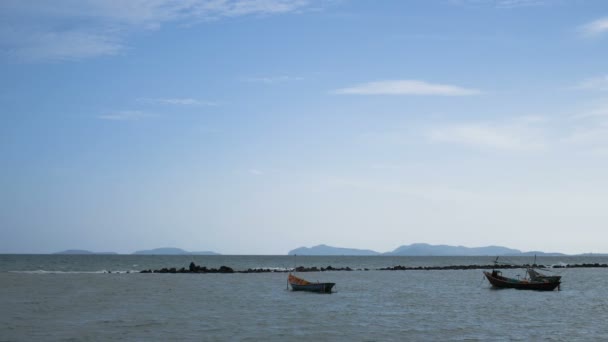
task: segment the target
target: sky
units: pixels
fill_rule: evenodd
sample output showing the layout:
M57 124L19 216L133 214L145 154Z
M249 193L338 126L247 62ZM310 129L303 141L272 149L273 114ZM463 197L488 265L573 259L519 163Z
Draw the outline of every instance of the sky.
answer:
M0 253L51 253L72 248L123 253L168 246L194 251L213 251L225 254L284 254L297 247L322 244L387 252L405 244L420 243L478 246L499 245L524 250L571 253L608 252L608 2L601 0L412 0L408 1L302 0L2 0L0 10Z

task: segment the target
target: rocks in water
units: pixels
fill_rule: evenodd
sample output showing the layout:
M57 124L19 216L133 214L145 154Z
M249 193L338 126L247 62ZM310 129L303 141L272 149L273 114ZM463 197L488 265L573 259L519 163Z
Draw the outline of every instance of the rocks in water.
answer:
M187 269L183 267L179 269L175 268L164 268L156 270L149 269L140 271L140 273L221 273L225 274L240 273L269 273L278 272L285 273L291 271L287 269L270 269L258 268L236 271L230 267L226 266L220 266L220 268L209 268L197 265L192 261ZM375 270L392 271L425 270L468 270L491 269L513 269L529 267L531 265L492 265L461 265L439 266L405 266L399 265L375 269ZM309 267L299 266L295 268L295 272L314 272L337 271L354 271L349 267L334 267L330 265L326 267ZM608 264L590 263L582 264L562 264L550 266L538 265L534 265L543 268L608 268ZM364 271L368 271L371 269L365 268L355 270Z
M285 273L290 271L287 269L270 269L258 268L236 271L232 268L227 266L221 266L218 268L209 268L197 265L193 262L191 262L187 269L183 267L179 269L173 268L163 268L155 270L148 269L140 271L140 273L222 273L226 274L235 273L272 273L276 272ZM326 267L307 267L299 266L294 270L297 272L313 272L336 271L350 271L354 270L349 267L336 268L330 265ZM361 269L365 271L370 269Z
M295 268L296 273L297 272L315 272L336 271L350 271L354 270L349 267L336 268L329 265L330 266L318 268L313 266L314 267L307 267L299 266Z
M174 268L163 268L155 270L147 269L149 270L143 270L139 273L234 273L235 271L231 268L227 266L221 266L219 269L203 267L197 265L192 261L187 269L183 267L179 269Z
M551 267L555 268L607 268L608 264L592 263L585 263L581 264L575 264L555 265Z
M416 266L410 267L399 265L395 266L376 269L379 270L400 271L411 270L469 270L488 269L492 269L496 268L501 269L507 269L522 268L522 266L512 265L500 265L500 267L493 265L461 265L439 266Z
M234 273L234 270L232 268L225 266L221 266L219 270L217 271L220 273Z

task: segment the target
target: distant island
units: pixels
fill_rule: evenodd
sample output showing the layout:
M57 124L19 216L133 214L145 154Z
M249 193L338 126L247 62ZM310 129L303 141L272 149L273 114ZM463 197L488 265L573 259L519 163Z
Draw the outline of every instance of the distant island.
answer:
M68 249L70 250L66 250L54 253L54 254L67 255L115 255L119 253L111 252L94 252L86 250L74 249Z
M521 254L520 250L499 246L473 247L473 248L461 246L441 245L433 245L422 243L417 243L413 244L400 246L391 252L384 253L387 255L423 256L478 256L501 255L512 255Z
M179 248L169 247L164 248L159 248L148 250L142 250L134 252L133 254L138 255L219 255L221 254L210 251L202 251L190 252Z
M310 248L302 247L289 251L288 255L346 255L367 256L380 255L381 253L371 250L361 249L345 248L333 247L322 244Z
M221 255L215 252L209 251L196 251L192 252L184 250L179 248L169 247L159 248L154 249L146 250L135 251L132 255ZM120 253L112 252L95 252L87 250L77 249L70 249L59 252L52 253L58 255L117 255Z
M375 255L398 256L529 256L537 255L540 256L562 256L567 254L559 253L549 253L538 251L523 252L519 250L500 246L473 247L442 245L434 245L423 243L416 243L414 244L401 246L392 251L383 253L365 249L357 249L336 247L328 246L323 244L309 248L302 247L289 251L287 255L316 255L321 256L334 255L367 256Z
M323 244L311 247L300 247L289 251L287 255L334 256L535 256L564 256L568 254L560 253L537 251L523 251L501 246L470 247L446 245L433 245L425 243L415 243L408 245L402 245L391 251L385 252L380 252L368 249L362 249L338 247L330 246ZM209 251L188 251L180 248L170 247L165 247L146 250L139 250L129 254L134 255L221 255L220 253ZM81 249L70 249L54 253L53 254L59 255L117 255L120 253L112 252L97 252ZM606 256L607 254L586 253L580 255L587 256Z

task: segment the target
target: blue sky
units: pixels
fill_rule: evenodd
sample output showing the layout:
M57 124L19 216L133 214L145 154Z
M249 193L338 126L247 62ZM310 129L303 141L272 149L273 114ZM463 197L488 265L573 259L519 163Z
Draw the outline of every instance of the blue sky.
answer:
M472 246L503 245L524 250L558 251L567 253L606 252L608 218L608 4L604 1L529 0L337 1L280 0L22 1L5 0L0 5L0 164L0 253L46 253L72 248L128 253L140 249L174 246L190 250L211 250L226 254L283 254L295 247L321 244L388 251L404 244L419 242Z

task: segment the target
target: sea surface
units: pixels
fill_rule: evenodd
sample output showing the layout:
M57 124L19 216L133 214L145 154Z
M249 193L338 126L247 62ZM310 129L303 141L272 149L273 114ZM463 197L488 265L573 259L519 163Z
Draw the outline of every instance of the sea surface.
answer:
M374 269L393 266L436 266L492 264L494 257L393 257L383 256L361 257L310 257L270 256L146 256L124 255L0 255L0 341L64 341L111 340L144 341L156 340L231 341L492 341L608 341L608 268L571 268L554 270L562 277L561 291L545 292L492 289L479 270L395 271L379 271ZM223 265L239 270L262 268L285 270L298 266L313 267L352 267L356 271L312 272L298 274L311 281L335 282L337 292L328 295L287 291L286 273L185 274L139 274L139 270L188 267L190 261L202 266L218 268ZM565 257L539 257L537 263L548 265L608 263L608 257ZM532 263L530 257L511 257L504 260L516 263ZM523 275L523 269L504 270L504 275Z

